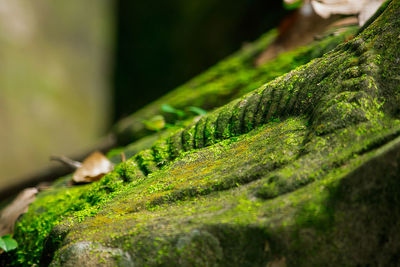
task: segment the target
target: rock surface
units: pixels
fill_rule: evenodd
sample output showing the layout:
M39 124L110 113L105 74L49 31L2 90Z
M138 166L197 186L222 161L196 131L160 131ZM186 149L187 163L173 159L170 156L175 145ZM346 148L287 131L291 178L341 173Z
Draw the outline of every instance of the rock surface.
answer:
M400 211L396 208L400 203L398 176L400 165L399 77L400 47L400 0L392 0L375 21L352 39L338 46L332 51L273 80L267 78L249 63L256 54L257 44L231 58L129 118L115 129L123 138L137 141L124 148L130 157L98 182L77 187L66 187L68 177L60 179L51 190L41 193L16 227L15 237L20 244L19 250L4 260L17 265L38 264L56 266L159 266L348 266L371 265L393 266L398 264ZM164 102L176 107L209 105L208 110L221 104L220 91L224 98L230 97L232 101L202 116L179 122L165 131L148 136L140 121L160 113L160 105ZM278 65L280 58L265 65L264 70ZM294 62L295 54L286 54L286 61ZM189 95L191 85L199 90ZM308 50L304 47L296 56ZM277 67L277 72L289 70ZM246 74L242 81L240 74Z

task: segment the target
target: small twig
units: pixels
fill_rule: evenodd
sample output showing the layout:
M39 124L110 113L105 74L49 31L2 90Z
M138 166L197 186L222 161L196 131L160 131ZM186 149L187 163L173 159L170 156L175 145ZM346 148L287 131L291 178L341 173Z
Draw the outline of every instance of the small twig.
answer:
M82 164L80 162L76 161L75 161L64 156L50 156L50 160L53 160L58 161L74 169L80 168Z
M126 160L126 156L124 152L122 152L120 153L121 161L121 162L125 162Z
M48 190L49 188L50 190L51 184L50 182L40 182L40 183L35 186L35 187L39 192Z

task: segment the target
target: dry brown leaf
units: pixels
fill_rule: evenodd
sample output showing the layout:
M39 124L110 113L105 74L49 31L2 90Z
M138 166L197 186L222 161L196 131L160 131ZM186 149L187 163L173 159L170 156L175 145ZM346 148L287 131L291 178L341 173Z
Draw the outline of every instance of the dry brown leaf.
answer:
M373 16L374 14L379 8L383 3L386 0L376 0L374 1L368 1L362 10L359 14L359 25L361 26L365 24L369 18Z
M334 15L330 19L325 19L315 13L309 1L303 1L302 7L293 11L282 20L278 28L279 34L276 40L263 51L257 58L255 62L255 66L259 66L274 58L280 53L294 49L297 47L309 44L313 41L315 36L325 32L327 27L337 19Z
M28 211L29 204L34 201L38 192L38 188L27 188L17 195L17 197L6 207L2 211L0 215L0 237L8 234L13 234L15 223L20 216Z
M362 25L371 17L382 4L385 0L312 0L311 3L315 12L319 15L324 18L328 18L333 14L344 14L348 15L353 14L358 14L359 24Z
M73 177L73 182L78 183L87 183L99 180L107 173L113 170L113 164L100 152L96 151L90 155L84 160L79 168L74 172Z

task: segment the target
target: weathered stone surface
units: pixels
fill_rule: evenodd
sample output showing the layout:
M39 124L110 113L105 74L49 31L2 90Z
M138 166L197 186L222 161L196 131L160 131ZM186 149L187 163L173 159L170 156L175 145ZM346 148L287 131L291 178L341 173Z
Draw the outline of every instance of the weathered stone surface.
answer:
M134 266L129 254L124 252L119 249L108 248L104 247L99 244L88 242L77 242L72 245L65 248L61 248L59 252L59 257L50 264L50 266L68 266L72 267L77 266L82 266L83 263L85 267L86 266L94 267L99 265L106 266L116 266L116 264L120 264L124 266ZM98 261L93 261L94 256Z
M22 244L12 258L14 264L50 263L56 265L187 266L352 266L372 265L393 266L398 265L400 211L396 207L400 204L398 176L400 166L399 73L400 0L393 0L382 14L360 34L323 56L284 75L201 117L182 127L178 125L157 136L138 141L131 147L132 157L98 182L88 185L69 188L65 186L65 178L57 182L52 190L42 193L17 225L15 238Z

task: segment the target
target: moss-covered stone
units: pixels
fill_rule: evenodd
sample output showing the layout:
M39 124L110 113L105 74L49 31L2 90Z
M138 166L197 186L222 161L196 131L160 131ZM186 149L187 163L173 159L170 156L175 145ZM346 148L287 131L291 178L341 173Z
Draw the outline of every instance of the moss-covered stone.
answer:
M376 265L390 266L398 264L400 212L394 207L400 205L398 176L400 163L399 83L398 79L400 55L400 0L393 0L378 18L355 38L344 43L322 57L314 60L203 116L192 120L191 124L165 133L155 141L137 141L136 146L143 145L141 150L99 181L89 185L69 188L61 181L49 191L41 193L16 226L15 237L20 244L19 249L7 259L15 265L48 264L66 266L84 264L111 266L273 266L279 263L294 266L347 266ZM245 63L236 61L238 67Z

